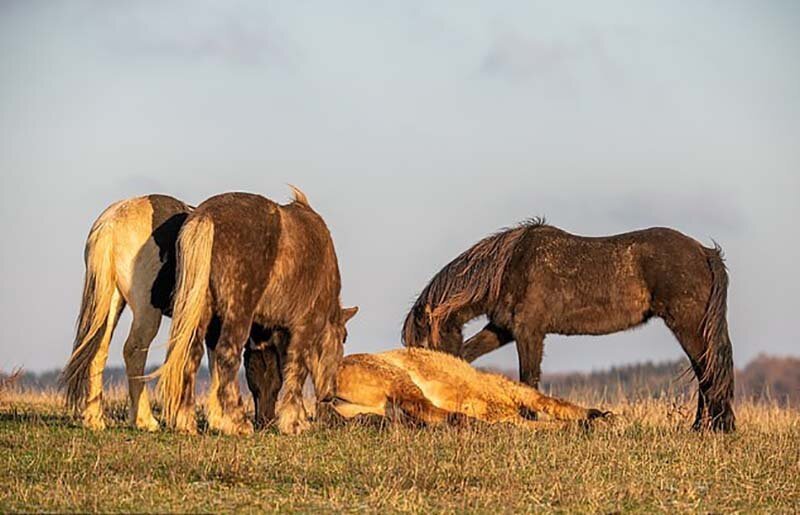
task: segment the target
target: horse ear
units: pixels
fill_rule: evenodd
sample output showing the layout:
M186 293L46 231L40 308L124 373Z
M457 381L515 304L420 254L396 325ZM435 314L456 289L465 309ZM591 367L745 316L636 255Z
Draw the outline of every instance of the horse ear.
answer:
M352 307L342 309L343 321L345 323L346 323L357 313L359 309L356 305Z

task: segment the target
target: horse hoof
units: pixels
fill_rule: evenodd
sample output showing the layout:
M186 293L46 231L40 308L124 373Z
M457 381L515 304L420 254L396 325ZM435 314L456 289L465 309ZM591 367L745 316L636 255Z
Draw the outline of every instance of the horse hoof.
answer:
M237 434L242 436L246 436L254 434L254 427L252 423L248 420L239 424L237 430Z
M596 409L587 409L587 420L592 420L600 418L607 418L613 416L613 413L610 411L603 411Z
M311 425L304 417L300 417L293 420L288 420L280 419L278 423L278 429L282 434L291 435L298 435L309 429Z
M196 421L193 415L192 416L181 414L179 412L174 428L178 433L189 435L194 435L198 434Z
M155 432L159 430L160 426L156 419L151 416L149 419L137 419L133 425L136 429L148 432Z
M88 429L96 431L101 431L106 429L107 427L103 419L102 415L92 415L83 418L83 426Z

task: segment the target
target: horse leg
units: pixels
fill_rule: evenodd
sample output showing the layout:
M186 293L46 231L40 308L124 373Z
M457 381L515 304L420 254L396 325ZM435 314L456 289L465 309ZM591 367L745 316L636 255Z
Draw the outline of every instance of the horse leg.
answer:
M284 396L279 401L276 408L277 412L277 425L280 432L284 434L299 434L308 429L310 425L307 413L304 406L302 388L309 373L306 363L303 345L318 336L303 326L302 328L293 328L289 345L287 351L287 356L283 374L284 380Z
M250 320L238 320L234 318L223 319L219 340L213 352L212 375L212 384L209 392L208 409L208 419L209 427L224 434L251 434L253 430L253 425L247 418L238 385L238 373L241 363L242 353L250 333L251 324Z
M605 416L609 413L595 409L582 407L565 400L543 394L537 390L524 384L512 383L504 387L512 396L520 408L523 408L536 413L541 412L556 420L589 420Z
M91 359L88 376L87 401L82 415L84 426L97 430L105 429L106 425L103 419L102 399L103 395L102 375L107 361L109 347L113 333L124 305L124 300L119 290L114 287L109 306L109 310L102 338L95 354Z
M732 411L729 401L716 402L711 395L714 386L713 381L706 376L705 356L707 345L698 329L700 323L693 320L688 322L676 320L668 320L667 325L681 344L682 348L689 358L693 370L698 381L698 400L695 420L693 424L693 429L698 430L717 427Z
M205 336L205 340L207 355L210 383L207 398L206 410L207 420L218 420L221 416L221 407L219 403L217 394L219 387L219 379L216 368L215 352L219 341L221 330L221 322L219 317L213 316L209 324Z
M137 428L149 431L156 431L160 426L152 414L148 395L143 377L149 348L158 331L161 321L161 312L149 305L145 308L133 309L133 320L130 332L124 345L123 352L128 379L130 400L129 417L129 423Z
M255 427L265 427L274 421L275 415L275 408L279 392L283 383L283 363L286 359L286 350L285 345L279 344L266 345L262 344L255 344L257 348L248 344L244 353L244 361L247 383L253 397L255 410Z
M521 334L517 335L516 341L518 354L520 382L528 385L534 388L538 388L541 375L541 364L543 356L544 334L538 333L520 331Z
M463 343L461 355L464 360L468 362L472 362L479 357L507 344L513 340L513 335L508 331L498 326L490 321L482 330Z
M208 328L211 317L211 313L207 311L202 317L195 332L194 339L190 347L189 358L184 373L183 390L181 394L181 399L175 421L175 429L180 432L190 434L197 434L197 426L195 412L195 394L196 376L203 354L203 345L202 340Z

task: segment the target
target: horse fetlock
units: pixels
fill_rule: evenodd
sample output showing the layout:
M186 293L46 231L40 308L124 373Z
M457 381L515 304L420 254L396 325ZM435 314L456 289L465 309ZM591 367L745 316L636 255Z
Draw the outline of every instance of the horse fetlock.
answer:
M93 410L84 412L83 417L83 426L89 429L94 430L105 430L107 426L104 420L102 412Z
M302 403L298 402L285 405L279 410L277 425L279 432L283 434L293 435L297 435L309 429L311 425Z
M185 408L181 409L176 415L174 427L176 431L185 434L193 435L197 434L197 425L193 406L191 409Z
M160 426L158 422L149 410L143 413L140 409L139 412L130 414L130 421L132 426L138 429L150 432L158 431Z
M227 435L246 435L253 434L254 430L252 422L248 420L243 409L240 410L236 409L231 413L213 412L209 411L208 416L208 423L211 430Z

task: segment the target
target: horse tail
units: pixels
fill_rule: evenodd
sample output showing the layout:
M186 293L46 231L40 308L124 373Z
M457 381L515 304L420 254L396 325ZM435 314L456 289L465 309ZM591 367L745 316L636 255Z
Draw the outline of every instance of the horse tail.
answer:
M307 197L304 192L303 192L297 187L291 184L287 184L292 191L293 195L293 201L308 208L312 209L309 201Z
M729 280L721 247L715 243L714 249L704 249L712 277L711 291L705 313L701 322L700 332L707 347L702 358L704 372L700 380L711 385L706 393L712 402L712 417L719 417L729 412L730 420L712 421L713 426L723 425L723 429L732 430L734 425L733 414L729 407L734 395L734 370L732 344L729 336L726 316L727 308L727 290ZM714 413L713 404L718 405L723 404L723 412Z
M180 232L178 239L178 268L173 314L173 320L170 332L168 354L164 365L150 377L160 376L158 388L162 398L164 418L169 423L174 425L180 404L185 382L185 371L189 363L193 343L202 342L198 331L202 319L208 308L208 297L214 229L213 221L210 217L200 216L188 220Z
M98 351L105 335L114 293L117 287L113 248L114 244L113 231L113 222L116 209L120 204L114 204L105 211L92 226L85 245L84 258L86 269L80 310L77 322L77 329L71 356L60 377L60 385L66 389L66 406L77 410L86 401L91 362Z

